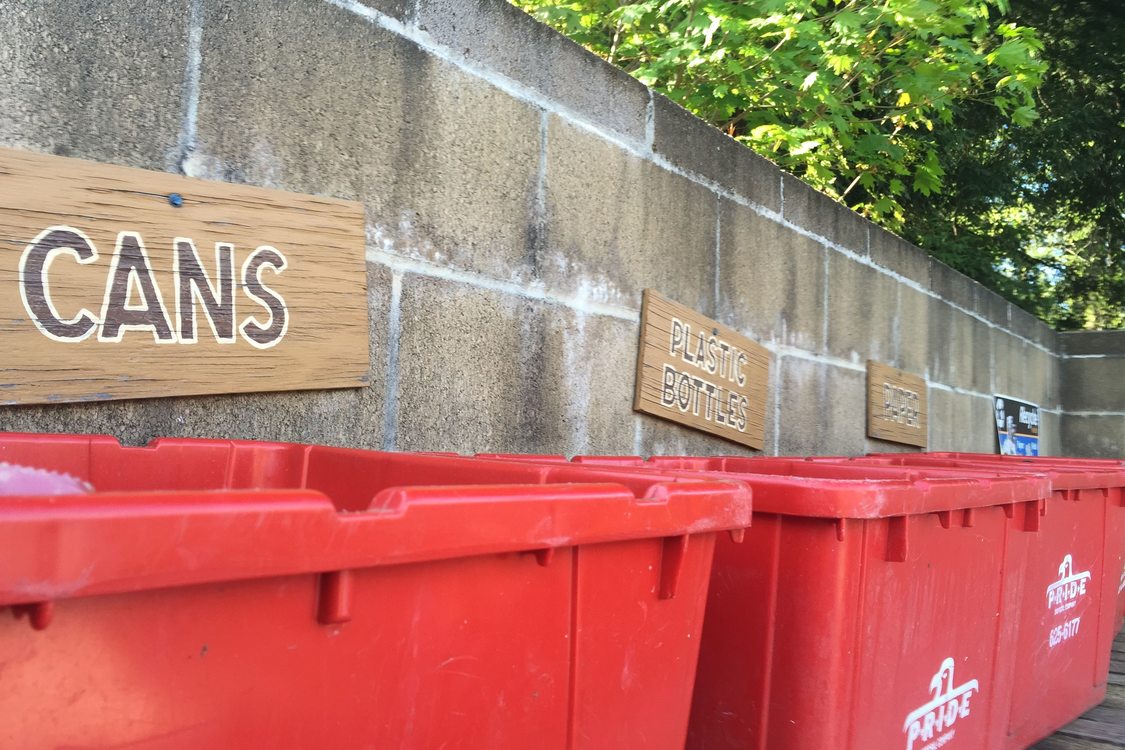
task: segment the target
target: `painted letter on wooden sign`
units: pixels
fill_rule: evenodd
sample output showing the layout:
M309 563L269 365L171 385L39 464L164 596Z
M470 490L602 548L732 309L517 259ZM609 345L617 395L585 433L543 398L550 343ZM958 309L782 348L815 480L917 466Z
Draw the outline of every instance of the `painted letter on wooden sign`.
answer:
M733 330L651 290L645 290L642 305L641 333L634 404L635 410L674 421L761 450L764 442L764 417L770 355L764 348Z
M369 363L363 208L361 204L17 151L0 149L0 394L0 405L236 392L354 387L366 384Z
M868 396L867 401L867 434L871 437L926 448L928 422L927 387L924 379L887 365L868 360L867 365Z

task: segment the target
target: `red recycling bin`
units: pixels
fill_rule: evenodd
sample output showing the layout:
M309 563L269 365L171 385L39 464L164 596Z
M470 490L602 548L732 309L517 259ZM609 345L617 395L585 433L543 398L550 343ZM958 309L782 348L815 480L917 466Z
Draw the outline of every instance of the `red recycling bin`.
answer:
M744 546L717 543L687 745L688 749L793 750L998 749L1004 747L1013 687L1010 673L1022 582L1010 574L1016 561L1008 543L1010 527L1030 528L1048 489L1043 479L937 469L818 464L792 459L579 457L584 466L610 464L654 471L664 476L727 477L747 482L754 494L754 521Z
M1020 538L1024 562L1016 573L1022 576L1026 595L1022 605L1014 681L1016 686L1010 720L1010 748L1020 750L1054 732L1104 699L1113 639L1122 626L1125 601L1125 467L1119 462L1081 459L1035 458L964 453L960 454L881 454L858 461L977 470L981 468L1047 477L1053 491L1041 507L1041 533Z
M93 494L0 497L0 605L16 615L0 621L0 747L289 748L683 748L714 540L725 529L735 536L750 522L749 490L732 482L682 482L618 472L585 473L586 484L569 483L573 469L285 444L165 439L144 448L123 448L109 437L2 435L0 461L64 472L94 485Z

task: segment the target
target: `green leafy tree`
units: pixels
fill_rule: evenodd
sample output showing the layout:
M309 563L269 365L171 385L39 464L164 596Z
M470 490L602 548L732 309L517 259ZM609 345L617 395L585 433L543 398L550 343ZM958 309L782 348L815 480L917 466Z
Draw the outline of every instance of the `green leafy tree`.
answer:
M907 221L904 201L913 195L927 197L942 191L945 170L933 132L952 123L959 106L970 102L985 106L1006 124L1027 125L1037 117L1033 93L1046 67L1036 56L1042 45L1032 29L1004 19L1007 0L644 0L638 3L609 0L512 0L520 6L818 188L892 229L901 230Z
M955 267L999 291L1061 329L1125 327L1125 147L1125 119L1122 114L1125 60L1125 6L1115 0L1022 0L1013 10L1015 21L1036 28L1050 68L1036 95L1042 117L1028 128L1009 128L996 111L973 102L960 107L951 126L934 133L939 162L946 174L946 190L927 199L907 195L905 236Z

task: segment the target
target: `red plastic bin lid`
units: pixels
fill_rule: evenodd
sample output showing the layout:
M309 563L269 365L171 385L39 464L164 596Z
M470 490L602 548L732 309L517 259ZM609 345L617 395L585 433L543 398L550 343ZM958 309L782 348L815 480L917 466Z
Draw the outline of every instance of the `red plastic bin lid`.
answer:
M1095 489L1125 486L1125 464L1115 461L1106 461L1095 459L1066 459L1051 457L1024 457L993 454L959 453L879 453L853 459L844 459L869 464L964 469L980 469L1016 475L1042 475L1049 480L1052 490L1059 491L1064 490Z
M755 512L826 518L877 518L938 512L1037 501L1049 495L1050 488L1045 477L983 470L947 470L936 467L903 467L854 464L813 463L802 459L755 457L707 457L657 456L649 459L633 456L575 456L571 462L585 468L600 467L628 468L660 474L667 477L722 478L745 481L753 490ZM564 456L522 456L507 454L481 454L480 458L496 458L552 464L566 464Z
M751 523L750 491L741 483L726 481L684 481L678 478L606 471L575 485L572 469L466 458L387 453L292 444L177 439L159 440L144 448L127 448L103 436L0 434L0 460L68 474L93 484L94 492L86 495L0 497L0 606L177 585L338 570L507 552L529 552L576 545L742 529Z

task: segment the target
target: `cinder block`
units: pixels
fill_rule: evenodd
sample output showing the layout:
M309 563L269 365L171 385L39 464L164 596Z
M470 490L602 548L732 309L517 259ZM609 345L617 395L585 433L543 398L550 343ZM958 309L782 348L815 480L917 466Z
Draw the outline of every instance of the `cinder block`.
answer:
M643 288L653 287L669 298L713 316L716 220L716 196L693 182L625 152L613 144L551 116L547 147L546 235L538 266L548 288L565 290L585 298L639 309Z
M638 326L624 321L580 315L567 308L443 280L410 275L403 280L401 321L402 331L398 362L397 448L404 450L450 450L460 452L632 453L635 437L632 401Z
M1005 329L1009 329L1009 311L1010 303L1000 295L984 286L980 286L977 291L976 312L990 322Z
M183 115L189 15L189 0L173 0L157 3L135 0L92 4L83 0L53 0L49 2L0 2L0 145L158 170L174 170L178 160L178 145Z
M736 456L762 455L762 452L752 449L747 446L669 421L643 414L637 414L638 426L640 433L640 450L630 452L637 452L644 457L666 455L713 456L729 455ZM770 449L773 443L767 440L766 449Z
M915 446L876 439L868 437L865 442L865 452L872 453L911 453L920 452L925 449Z
M1125 331L1071 331L1058 333L1061 353L1071 355L1125 355Z
M986 324L939 301L935 301L929 311L929 355L928 372L930 380L943 384L982 393L992 393L992 329Z
M541 112L363 18L325 2L306 0L204 0L203 68L199 117L199 147L190 167L203 176L360 200L367 204L367 220L374 244L380 249L503 278L527 278L532 273L527 257L535 232L534 205L539 168Z
M679 168L696 173L719 184L728 190L773 211L781 211L780 188L783 173L777 166L697 117L662 95L654 94L654 135L653 150Z
M1040 437L1039 454L1043 456L1060 456L1062 451L1061 424L1061 418L1059 414L1040 410Z
M400 21L407 22L413 19L416 0L358 0L363 4L375 9Z
M1098 358L1067 358L1060 362L1060 382L1063 404L1067 411L1104 411L1125 412L1125 356L1109 356Z
M566 325L562 329L562 366L557 374L564 382L568 392L565 401L566 443L555 449L568 454L629 454L634 451L637 415L632 410L636 373L636 361L639 327L636 323L603 316L579 314L572 311L555 310L548 313Z
M785 219L798 226L860 255L867 255L869 223L846 207L809 186L796 177L785 174L782 181L782 214Z
M977 297L980 286L975 280L953 269L935 258L930 258L930 289L942 298L970 312L977 312L978 301Z
M824 344L825 247L750 209L725 200L721 207L718 319L758 341L775 341L813 351L822 351Z
M1053 408L1057 406L1054 389L1056 358L1050 354L1005 331L993 329L992 334L994 352L993 359L995 371L993 385L995 392L1034 403L1046 408Z
M308 442L355 447L379 448L382 444L387 375L388 323L391 275L383 266L368 265L370 348L372 359L369 387L359 388L208 396L0 408L0 431L92 433L113 435L128 445L143 445L158 437L198 437ZM269 371L262 371L263 383L268 381Z
M872 225L870 229L870 239L869 256L873 262L926 288L929 286L929 278L930 256L924 251L884 228Z
M1116 415L1108 416L1091 416L1063 414L1061 420L1061 455L1072 457L1125 458L1125 416Z
M826 253L828 286L827 307L827 350L831 354L860 364L871 358L881 362L894 364L896 330L900 324L898 320L898 283L881 271L848 258L836 251L830 250Z
M567 111L633 140L643 141L645 137L649 92L647 88L623 71L601 59L503 0L419 0L416 23L435 40L476 64L521 83Z
M783 455L855 455L864 452L866 427L866 378L864 372L840 368L828 364L788 357L780 357L780 398L779 441L778 454Z
M563 335L566 313L539 302L441 280L410 275L403 282L398 374L396 448L402 450L442 450L462 452L561 452L569 443L566 421L567 382L563 367Z
M929 451L965 451L991 453L996 451L996 436L992 398L988 396L976 396L953 392L938 388L930 388L928 392L929 420Z
M898 315L895 336L895 355L891 363L907 371L926 378L930 354L930 332L929 321L931 308L938 305L948 311L948 306L925 293L899 284ZM936 345L943 346L947 343L943 337Z
M1009 306L1009 327L1015 333L1039 344L1054 352L1059 351L1061 347L1058 333L1036 316L1013 304Z

